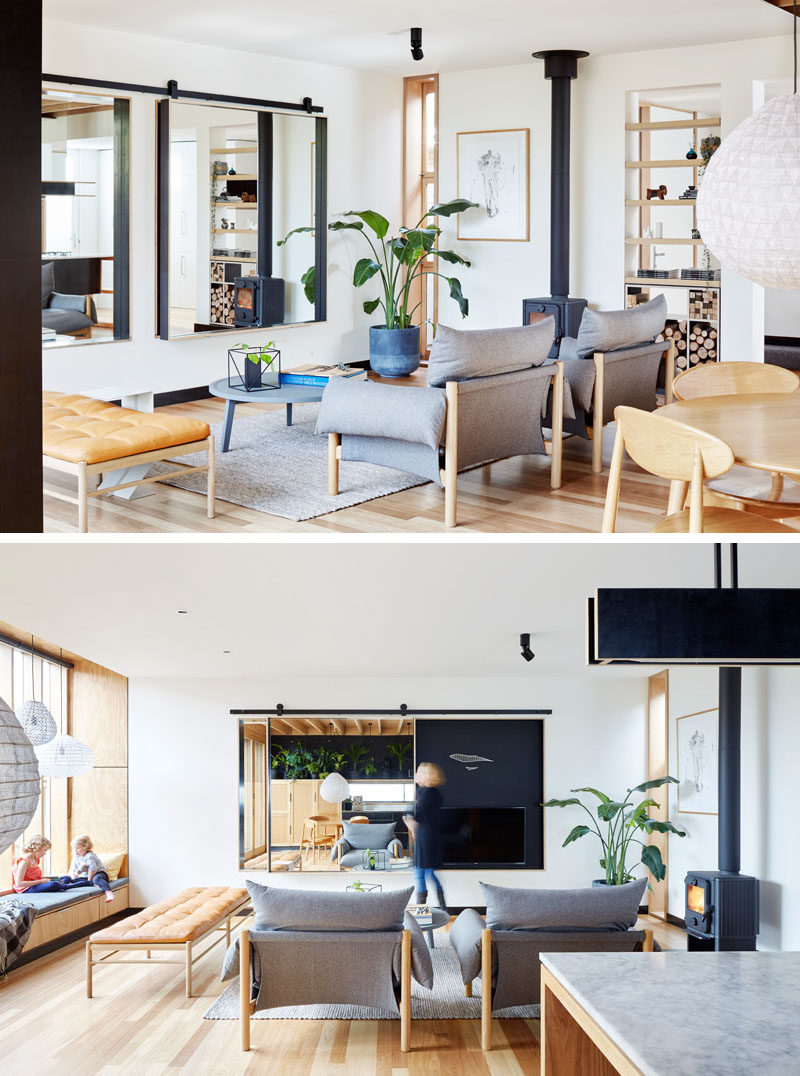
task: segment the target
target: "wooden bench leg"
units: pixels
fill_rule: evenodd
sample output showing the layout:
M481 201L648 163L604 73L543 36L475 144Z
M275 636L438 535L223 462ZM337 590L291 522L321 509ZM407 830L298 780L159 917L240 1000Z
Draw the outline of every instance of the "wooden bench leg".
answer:
M216 486L215 463L215 440L212 434L208 439L208 473L207 496L207 518L215 518L215 490Z
M401 957L401 989L400 1008L401 1030L401 1052L408 1052L410 1048L411 1022L411 932L405 929L402 934Z
M186 966L185 973L186 997L191 999L192 995L192 943L187 942L185 947L186 949Z
M88 533L88 485L87 466L85 462L81 462L78 466L78 522L79 532L84 533Z
M242 1051L250 1051L250 996L251 978L250 963L249 930L244 928L240 931L239 942L240 990L240 1017L241 1047Z
M226 947L229 947L231 942L231 916L229 915L226 920Z
M470 983L465 984L465 997L470 998L473 996L473 987L472 982L468 982Z
M92 945L91 941L87 941L86 946L86 978L87 998L92 998L93 994L93 962Z
M492 1012L491 989L491 930L483 928L481 947L482 960L481 965L481 1041L482 1049L487 1052L491 1050L491 1020Z
M563 363L559 362L553 380L552 430L551 455L551 488L556 489L560 488L562 483L563 429L564 387Z
M592 434L592 471L597 474L602 473L602 447L604 404L604 357L597 353L594 357L595 371L595 381L593 399Z
M446 393L445 471L444 480L445 506L445 528L454 528L457 524L458 447L458 382L448 382L445 389Z
M336 433L330 433L328 436L328 494L336 497L339 493L339 460L338 451L340 444L340 435Z

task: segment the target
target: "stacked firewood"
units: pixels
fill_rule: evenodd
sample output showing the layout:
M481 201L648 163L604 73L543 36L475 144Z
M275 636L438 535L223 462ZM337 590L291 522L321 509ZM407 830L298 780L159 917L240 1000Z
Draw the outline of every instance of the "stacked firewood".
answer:
M689 323L685 320L668 320L663 331L658 338L673 342L676 350L676 366L679 371L704 362L717 361L717 330L711 324L699 322Z
M210 308L210 319L212 323L234 325L233 284L213 284L210 290L211 301Z

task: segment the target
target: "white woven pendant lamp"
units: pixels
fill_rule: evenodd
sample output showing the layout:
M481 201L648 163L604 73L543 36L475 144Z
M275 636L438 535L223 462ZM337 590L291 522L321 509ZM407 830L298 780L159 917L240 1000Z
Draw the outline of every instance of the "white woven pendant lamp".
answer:
M24 732L17 717L4 701L0 698L0 854L15 841L31 822L39 801L40 793L39 769L34 749Z
M23 703L17 711L16 715L22 726L27 737L34 746L42 745L52 740L57 733L57 727L55 721L47 707L41 702L32 699Z
M800 101L797 94L797 4L795 0L793 16L795 55L794 94L776 97L762 107L725 138L708 163L697 197L697 226L705 244L723 266L758 284L775 289L800 289Z
M326 802L335 803L339 803L350 797L350 787L347 781L342 775L337 772L329 773L320 786L319 794Z
M39 772L46 777L74 777L88 772L95 766L95 758L91 748L67 734L59 734L48 743L38 748L36 752L39 762Z

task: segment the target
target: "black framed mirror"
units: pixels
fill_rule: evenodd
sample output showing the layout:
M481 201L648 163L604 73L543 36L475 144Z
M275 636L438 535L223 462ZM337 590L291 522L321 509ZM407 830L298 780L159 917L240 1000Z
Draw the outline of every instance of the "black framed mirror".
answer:
M327 222L327 120L323 117L303 112L288 113L258 108L168 99L158 102L158 336L166 340L214 332L241 331L326 320L326 227L316 228L316 222ZM303 229L285 246L280 240L296 229Z
M42 87L42 182L41 186L42 284L42 348L130 340L130 99L102 91L94 92L52 86L45 82Z

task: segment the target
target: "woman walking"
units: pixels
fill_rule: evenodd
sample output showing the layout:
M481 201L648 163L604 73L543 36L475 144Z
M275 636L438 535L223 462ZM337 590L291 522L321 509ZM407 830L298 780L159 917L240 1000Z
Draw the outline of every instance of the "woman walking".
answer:
M414 856L416 893L416 902L420 904L427 903L428 882L436 892L439 905L442 909L446 908L443 889L435 871L442 866L443 859L441 810L442 798L440 787L445 781L444 773L437 764L422 762L418 767L415 777L416 787L415 817L406 816L405 820L414 840Z

